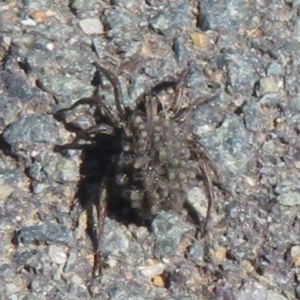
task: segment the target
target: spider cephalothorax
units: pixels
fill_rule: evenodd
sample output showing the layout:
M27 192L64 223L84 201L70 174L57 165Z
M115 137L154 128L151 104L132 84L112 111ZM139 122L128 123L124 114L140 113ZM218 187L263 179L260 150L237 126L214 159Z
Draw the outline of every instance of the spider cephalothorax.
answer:
M219 176L217 170L204 147L198 141L188 125L191 123L188 117L190 112L195 108L215 98L213 97L197 100L184 107L183 102L183 89L189 74L189 70L183 71L176 82L162 82L138 98L134 109L124 108L122 92L119 81L111 72L96 63L97 70L106 76L114 88L115 100L115 108L104 102L100 97L97 90L92 98L82 99L75 103L70 109L81 104L91 104L96 105L96 112L97 126L78 133L77 140L62 148L83 147L76 142L81 139L92 141L90 147L98 148L98 153L110 153L110 159L105 172L101 175L101 191L97 200L93 202L97 208L99 227L98 235L102 233L103 223L108 199L114 199L115 206L123 201L127 202L142 220L148 220L161 210L174 210L180 213L187 201L187 194L189 190L203 180L209 202L206 218L202 225L203 235L205 233L214 196L212 189L211 170L219 183ZM167 87L172 87L174 91L172 99L168 106L161 102L156 94Z

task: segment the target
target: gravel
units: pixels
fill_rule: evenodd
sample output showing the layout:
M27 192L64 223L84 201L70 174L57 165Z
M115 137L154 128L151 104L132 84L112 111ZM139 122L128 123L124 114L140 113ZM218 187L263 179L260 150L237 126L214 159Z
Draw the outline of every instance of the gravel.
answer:
M0 182L0 299L20 300L41 299L181 299L254 299L269 300L300 299L300 225L299 221L300 187L300 106L299 81L300 23L298 14L300 0L274 0L271 7L266 1L210 1L103 0L81 1L24 0L0 2L0 129L1 133ZM193 68L187 84L187 95L194 100L217 94L217 99L194 112L197 133L219 169L224 185L229 192L225 197L216 186L209 230L209 255L205 256L205 244L187 213L160 212L148 226L123 222L114 215L105 217L103 242L105 268L101 277L92 277L94 248L87 232L87 216L76 200L79 182L82 176L81 151L73 150L63 154L54 151L55 146L72 142L74 134L65 128L62 120L68 119L73 125L73 131L94 125L94 109L82 106L59 117L55 112L91 95L97 83L102 82L100 91L104 101L114 103L113 91L108 81L97 73L92 63L96 60L116 73L120 79L126 105L133 106L135 99L161 79L173 80L188 64ZM207 206L202 183L189 193L190 201L202 219ZM91 183L88 188L91 195L97 188ZM97 166L85 166L93 170Z

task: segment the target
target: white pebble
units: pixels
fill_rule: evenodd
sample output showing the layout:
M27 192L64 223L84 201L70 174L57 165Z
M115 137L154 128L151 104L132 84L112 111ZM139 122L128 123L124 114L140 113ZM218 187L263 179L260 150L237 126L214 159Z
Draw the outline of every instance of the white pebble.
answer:
M64 248L57 246L54 245L49 247L49 255L52 261L53 262L59 265L65 264L66 260L67 260L67 256L65 252Z
M13 193L14 189L11 185L7 184L4 184L0 186L0 200L5 200L7 198Z
M21 24L27 26L36 26L37 24L37 22L30 18L26 18L28 19L21 20Z
M157 263L157 264L153 266L149 266L143 267L141 269L141 273L146 277L150 278L154 278L156 276L160 275L164 272L165 266L163 263Z
M3 42L8 46L12 45L11 44L12 38L8 36L4 36L3 38Z
M83 32L88 35L98 34L102 34L104 31L103 25L102 24L98 18L86 18L88 19L84 19L79 22L79 25Z

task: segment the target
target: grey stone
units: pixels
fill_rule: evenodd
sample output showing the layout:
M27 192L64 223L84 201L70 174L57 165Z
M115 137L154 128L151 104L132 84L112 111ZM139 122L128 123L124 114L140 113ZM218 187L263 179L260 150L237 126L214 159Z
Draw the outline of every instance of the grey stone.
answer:
M65 226L57 224L52 222L53 223L46 223L39 225L35 225L24 227L17 233L16 238L17 242L28 243L37 243L35 242L44 243L58 243L66 245L72 245L74 241L74 236L70 229Z

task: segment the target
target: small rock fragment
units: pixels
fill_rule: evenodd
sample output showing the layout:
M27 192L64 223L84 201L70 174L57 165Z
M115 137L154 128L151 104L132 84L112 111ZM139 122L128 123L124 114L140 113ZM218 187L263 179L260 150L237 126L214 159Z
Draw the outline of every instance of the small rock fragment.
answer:
M287 191L289 192L284 192L277 196L277 202L281 204L281 205L288 206L293 206L300 205L300 197L298 192L294 191Z
M155 276L157 277L153 278L153 282L152 280L154 286L161 287L162 287L166 284L165 283L162 277L163 276Z
M7 184L3 184L1 185L0 186L0 200L5 200L7 198L13 193L14 189L11 185Z
M293 262L296 267L299 267L300 265L300 246L298 245L293 246L290 250L290 254Z
M30 17L35 21L38 23L42 23L46 21L47 17L47 16L46 12L39 10L37 11L35 11L31 13Z
M227 251L225 247L219 247L215 253L214 254L215 259L218 261L224 261L226 259L226 255Z
M21 20L21 24L27 26L33 26L33 27L37 25L37 22L34 20L30 18L26 18L28 19Z
M275 81L273 77L265 77L267 78L262 78L259 82L259 91L261 95L264 95L268 93L274 93L278 92L279 88L277 83Z
M146 277L153 278L157 276L162 274L165 268L165 265L162 263L157 263L157 264L144 267L143 268L141 271L142 274Z
M206 216L208 205L208 201L206 196L202 189L198 187L193 187L188 193L188 200L190 204L194 207L197 212L201 214L202 217Z
M104 28L102 24L98 18L86 18L88 19L84 19L79 22L79 25L83 32L88 35L99 34L103 34L104 32Z
M203 33L195 32L191 34L191 38L193 45L201 49L208 47L209 43L208 37Z
M66 260L67 260L67 256L63 248L55 245L53 245L49 247L49 255L52 261L53 262L59 265L65 264Z

